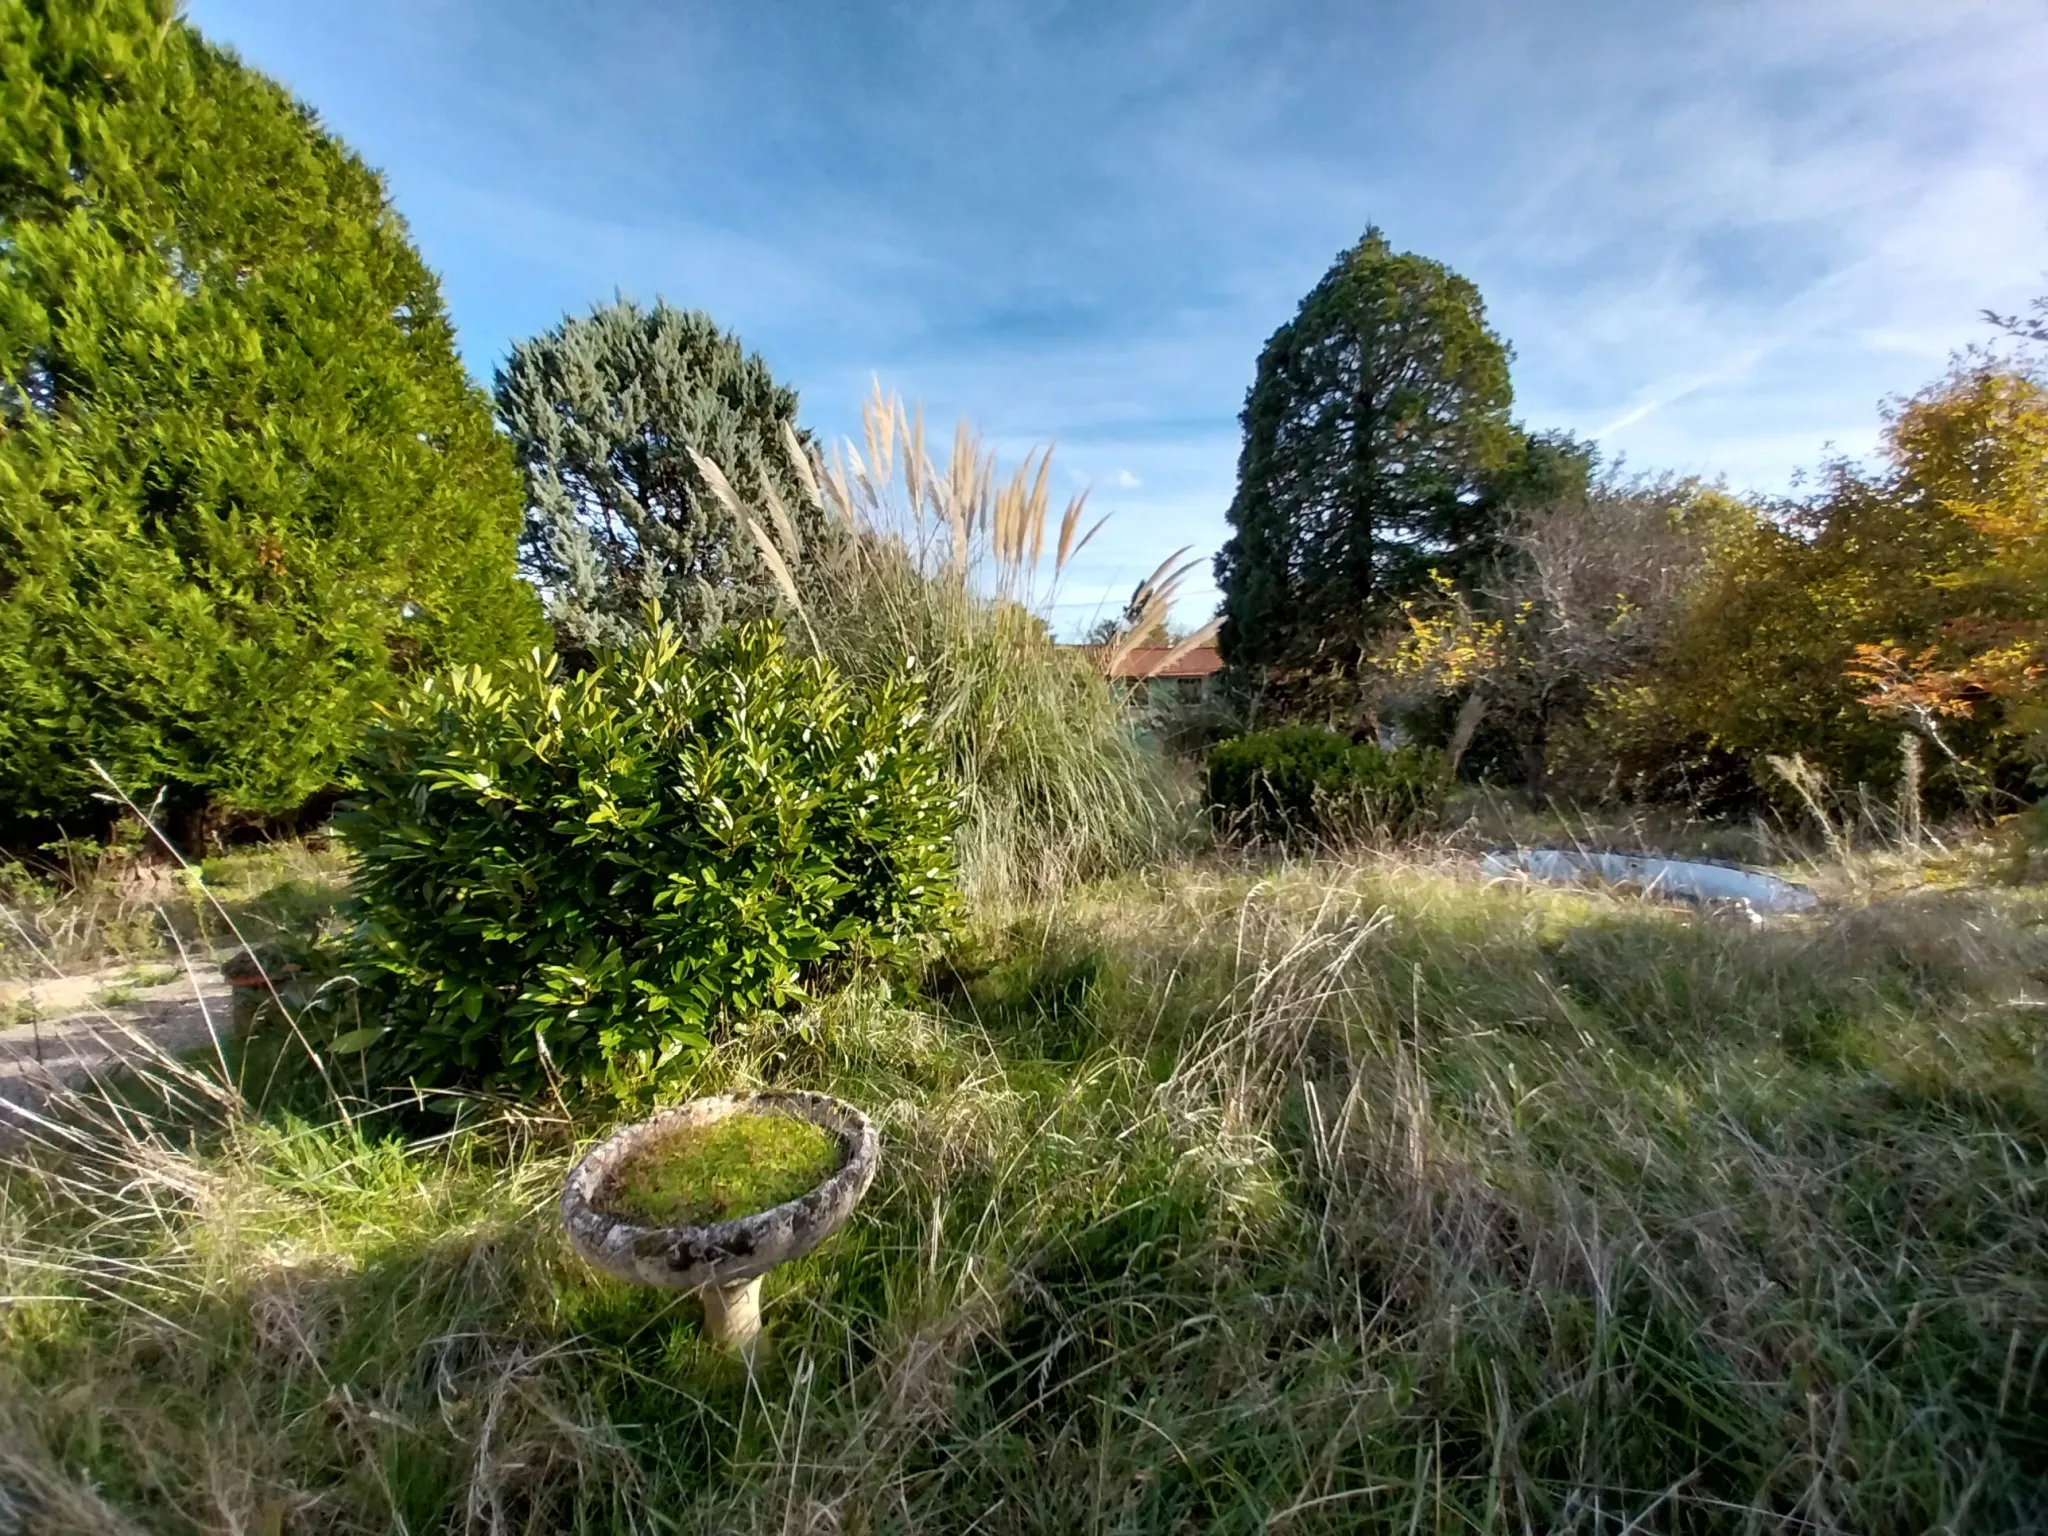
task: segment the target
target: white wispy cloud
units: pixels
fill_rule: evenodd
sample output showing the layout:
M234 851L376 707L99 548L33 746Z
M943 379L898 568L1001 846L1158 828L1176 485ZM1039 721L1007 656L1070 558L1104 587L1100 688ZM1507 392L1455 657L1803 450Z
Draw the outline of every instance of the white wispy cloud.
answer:
M982 0L937 11L813 1L679 13L646 0L518 9L480 0L190 0L193 18L289 83L381 168L446 286L472 366L485 375L511 339L619 290L709 308L801 389L813 426L851 432L871 375L924 402L935 424L968 414L1008 456L1048 439L1113 520L1074 574L1067 600L1115 605L1168 548L1221 544L1239 444L1236 419L1260 344L1365 222L1475 278L1516 353L1518 412L1533 424L1590 432L1638 466L1726 473L1735 483L1778 489L1830 444L1857 453L1873 442L1880 399L1925 383L1952 348L1982 336L1980 309L2023 307L2048 269L2048 11L2032 0L1731 0L1702 6L1644 6L1637 0L1446 0L1429 8L1316 0L1156 0L1051 11L1028 0Z

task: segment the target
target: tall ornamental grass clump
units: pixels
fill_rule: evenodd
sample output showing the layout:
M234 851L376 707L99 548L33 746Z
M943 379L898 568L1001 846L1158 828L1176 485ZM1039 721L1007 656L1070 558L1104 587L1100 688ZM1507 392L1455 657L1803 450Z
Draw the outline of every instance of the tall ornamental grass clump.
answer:
M642 639L571 680L543 657L495 673L466 668L421 690L377 725L356 764L358 792L336 823L355 849L356 954L368 995L366 1045L390 1079L530 1088L551 1074L629 1082L688 1065L731 1023L802 1000L808 982L834 966L911 958L954 911L953 802L915 681L898 672L857 688L823 658L794 656L774 627L746 626L692 655L672 628L657 622Z
M1219 831L1271 842L1298 842L1411 832L1433 820L1440 802L1443 777L1439 754L1411 746L1388 751L1321 727L1301 725L1248 733L1217 744L1206 760L1206 786L1210 814Z
M992 457L962 423L943 470L928 455L922 419L877 394L864 408L866 455L849 443L823 463L786 432L784 444L808 497L824 510L829 537L811 539L766 477L743 496L720 474L712 483L751 532L811 643L851 679L868 685L914 663L926 682L931 731L959 795L961 875L970 894L988 899L1028 898L1165 853L1186 827L1185 797L1158 752L1139 740L1118 698L1085 651L1058 644L1042 615L1069 564L1095 530L1081 528L1086 495L1072 498L1054 527L1048 494L1049 452L1031 455L1001 484Z

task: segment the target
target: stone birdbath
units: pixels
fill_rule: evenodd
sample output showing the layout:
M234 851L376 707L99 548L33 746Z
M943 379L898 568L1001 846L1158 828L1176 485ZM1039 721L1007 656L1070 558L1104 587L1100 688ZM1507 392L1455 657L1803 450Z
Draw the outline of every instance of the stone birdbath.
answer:
M598 1269L627 1282L700 1293L707 1337L726 1350L744 1350L760 1332L760 1278L776 1266L807 1254L843 1222L873 1181L879 1157L878 1136L866 1115L837 1099L810 1092L765 1092L691 1100L617 1132L588 1151L569 1173L560 1201L561 1220L576 1251Z

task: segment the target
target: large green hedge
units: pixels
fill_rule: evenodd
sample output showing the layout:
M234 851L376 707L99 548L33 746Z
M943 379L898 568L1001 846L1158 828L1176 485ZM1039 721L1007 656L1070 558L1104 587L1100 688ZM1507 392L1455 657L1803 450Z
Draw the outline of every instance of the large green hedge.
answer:
M514 573L521 493L511 456L458 360L436 286L373 174L274 84L242 66L150 0L0 0L0 818L66 813L96 789L90 758L135 788L171 787L174 798L265 811L288 809L328 782L399 670L520 653L540 635L537 601Z
M463 668L405 701L374 731L357 763L359 791L336 820L355 853L357 964L380 1071L402 1080L531 1088L547 1074L634 1079L695 1057L726 1023L800 1000L806 981L854 959L906 959L948 921L954 906L954 796L924 722L921 690L899 677L866 694L849 687L826 660L794 658L770 626L730 630L693 656L674 627L658 623L641 640L569 681L543 657L495 673Z

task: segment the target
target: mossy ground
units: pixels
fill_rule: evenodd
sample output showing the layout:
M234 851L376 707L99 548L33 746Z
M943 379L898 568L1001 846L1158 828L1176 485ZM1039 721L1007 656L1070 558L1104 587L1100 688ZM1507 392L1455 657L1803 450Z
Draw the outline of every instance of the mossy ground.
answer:
M829 1177L840 1164L840 1149L836 1138L811 1123L781 1114L740 1112L703 1126L683 1127L646 1141L621 1162L599 1196L603 1209L645 1226L702 1225L760 1212L803 1195Z

